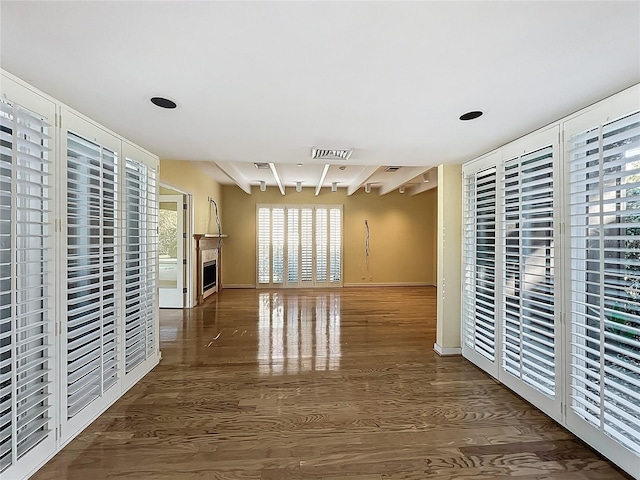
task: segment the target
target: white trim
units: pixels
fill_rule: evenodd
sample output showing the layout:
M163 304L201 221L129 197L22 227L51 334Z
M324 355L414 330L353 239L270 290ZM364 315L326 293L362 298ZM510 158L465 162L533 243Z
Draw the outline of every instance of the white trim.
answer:
M369 282L367 283L344 283L343 286L348 288L361 287L423 287L427 286L431 287L435 287L434 284L419 282L385 282L375 283Z
M436 353L440 356L458 356L462 355L462 347L441 347L439 344L435 343L433 348Z

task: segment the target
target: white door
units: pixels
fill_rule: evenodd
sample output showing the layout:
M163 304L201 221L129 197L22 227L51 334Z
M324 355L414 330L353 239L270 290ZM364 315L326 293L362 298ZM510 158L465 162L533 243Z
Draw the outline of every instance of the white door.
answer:
M184 223L184 199L182 195L160 195L159 212L159 308L184 308L185 269L184 234L185 230Z

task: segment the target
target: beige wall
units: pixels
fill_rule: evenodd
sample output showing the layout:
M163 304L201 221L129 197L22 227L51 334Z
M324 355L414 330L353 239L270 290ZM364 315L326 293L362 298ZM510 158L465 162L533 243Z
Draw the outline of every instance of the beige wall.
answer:
M217 228L213 208L208 201L208 197L212 197L216 201L220 212L221 194L221 189L219 184L205 173L196 165L188 161L160 160L160 182L168 186L192 194L194 215L194 224L193 233L217 233Z
M263 193L255 188L251 196L234 186L222 186L222 212L224 233L230 236L224 240L222 268L222 285L254 286L256 278L256 204L344 204L343 235L344 263L344 284L436 284L436 247L437 189L413 196L396 192L381 196L374 191L369 194L360 191L348 197L344 188L333 194L326 188L316 197L312 188L304 188L299 194L292 188L286 190L286 196L282 196L277 188L269 188ZM370 233L370 255L368 265L365 259L365 219L369 221Z

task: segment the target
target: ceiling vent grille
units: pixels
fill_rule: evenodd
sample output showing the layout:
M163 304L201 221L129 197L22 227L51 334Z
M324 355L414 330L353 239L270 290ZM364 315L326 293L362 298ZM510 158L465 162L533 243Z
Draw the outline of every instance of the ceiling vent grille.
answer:
M258 169L267 170L270 168L268 163L254 163L254 166Z
M401 167L397 166L387 166L384 171L387 172L394 173L398 171Z
M314 147L311 151L311 159L336 160L348 160L353 152L353 149L320 149Z

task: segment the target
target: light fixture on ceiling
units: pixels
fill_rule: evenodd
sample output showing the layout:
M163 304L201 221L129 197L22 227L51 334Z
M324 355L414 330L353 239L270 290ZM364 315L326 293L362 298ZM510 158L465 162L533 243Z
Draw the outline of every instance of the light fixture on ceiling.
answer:
M343 165L339 167L339 170L344 171L346 168L347 167Z
M301 163L297 163L298 168L299 167L302 167L304 165Z
M400 194L404 194L405 192L405 188L404 186L400 186L399 188L399 192Z
M262 192L266 191L266 182L264 181L260 181L260 191Z
M255 168L261 170L267 170L270 168L268 163L265 163L258 162L254 163Z
M168 109L175 109L177 106L176 102L164 97L152 97L150 100L153 104L161 108Z
M302 184L299 180L297 183L296 181L296 192L298 192L298 193L302 191Z
M430 179L429 176L429 172L425 172L424 174L423 172L423 182L425 183L429 183Z
M331 189L331 190L333 193L337 192L337 182L332 182Z
M371 185L372 184L368 183L366 184L365 185L365 193L370 193L371 191Z
M278 187L280 191L283 196L285 195L285 190L274 163L270 162L268 165L270 167L277 184Z
M315 196L318 196L322 187L322 185L324 181L330 167L330 164L326 163L324 167L323 171L318 184L315 191Z
M460 116L459 119L462 121L467 121L472 120L478 118L483 115L483 111L470 111Z

